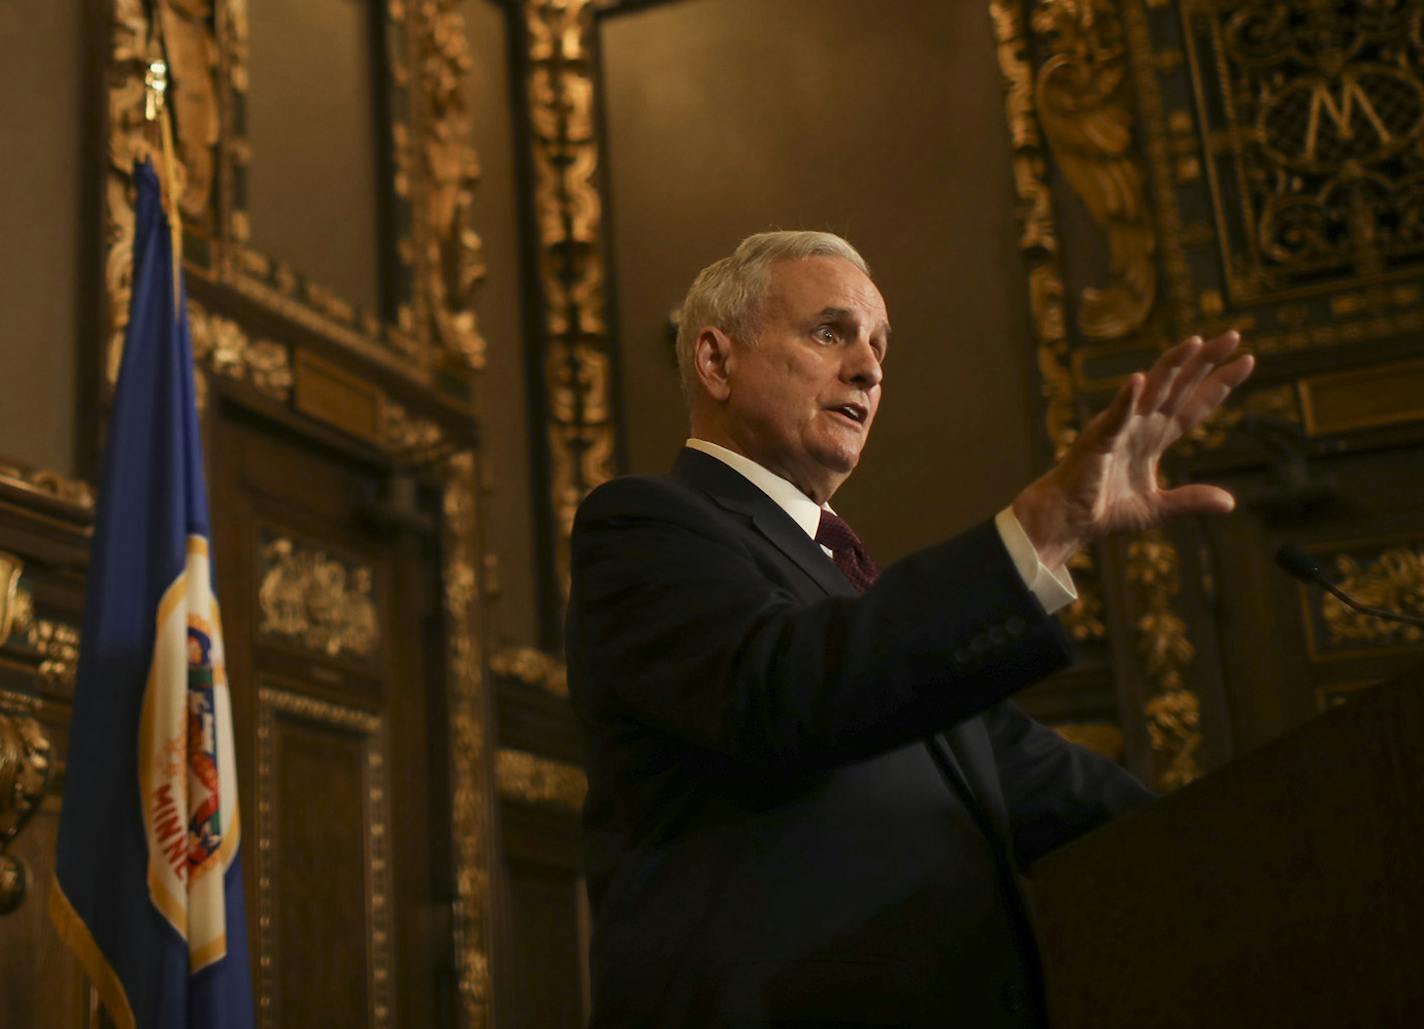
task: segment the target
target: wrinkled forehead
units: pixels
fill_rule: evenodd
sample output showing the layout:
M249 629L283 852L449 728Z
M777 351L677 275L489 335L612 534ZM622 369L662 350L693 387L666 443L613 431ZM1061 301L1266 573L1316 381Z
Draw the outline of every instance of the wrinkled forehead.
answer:
M795 318L808 317L828 312L865 325L871 331L881 330L888 336L889 324L885 301L872 279L849 261L838 257L809 257L776 262L768 267L764 306L766 314L776 313Z

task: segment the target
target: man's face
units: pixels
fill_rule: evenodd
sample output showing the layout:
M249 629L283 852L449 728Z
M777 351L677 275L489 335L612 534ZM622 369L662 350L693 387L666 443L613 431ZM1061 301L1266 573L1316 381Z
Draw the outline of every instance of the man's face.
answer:
M878 407L889 328L884 300L869 278L849 262L832 256L780 262L769 269L770 283L752 342L733 340L727 364L729 431L744 454L791 482L819 503L828 499L855 468Z

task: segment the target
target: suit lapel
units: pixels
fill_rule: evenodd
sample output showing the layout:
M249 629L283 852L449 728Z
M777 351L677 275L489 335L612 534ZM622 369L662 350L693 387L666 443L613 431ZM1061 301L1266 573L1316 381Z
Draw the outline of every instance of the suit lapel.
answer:
M721 507L748 518L755 528L831 596L856 596L856 591L844 574L785 510L739 472L706 453L685 447L674 464L673 475L704 492ZM948 774L956 780L948 784L967 803L978 808L1001 837L1007 840L1007 829L1002 812L988 800L992 796L980 768L992 768L992 752L980 720L972 719L942 734ZM934 758L934 744L928 741L926 745Z
M829 595L855 595L855 590L845 576L797 523L773 500L740 473L710 455L685 447L674 464L673 475L704 492L721 507L748 518L759 533L775 546L792 562L809 576Z

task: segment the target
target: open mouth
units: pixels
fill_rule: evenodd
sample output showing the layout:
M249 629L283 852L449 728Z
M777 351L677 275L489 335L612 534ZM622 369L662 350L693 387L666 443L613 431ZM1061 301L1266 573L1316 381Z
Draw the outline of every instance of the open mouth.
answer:
M858 424L864 424L868 415L868 409L855 403L849 403L828 408L833 412L838 414Z

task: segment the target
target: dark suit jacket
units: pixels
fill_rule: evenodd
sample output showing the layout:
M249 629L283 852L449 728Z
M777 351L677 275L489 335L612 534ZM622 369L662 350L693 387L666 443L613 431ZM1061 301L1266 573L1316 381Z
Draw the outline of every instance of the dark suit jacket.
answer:
M737 472L703 453L686 450L669 477L624 477L599 488L582 504L574 526L567 642L571 694L587 741L590 785L582 838L595 928L592 947L593 1027L786 1025L1031 1026L1040 1021L1037 958L1015 867L1151 796L1113 763L1066 743L1004 701L1008 695L1067 663L1067 640L1022 583L992 523L894 564L863 597L785 512Z

